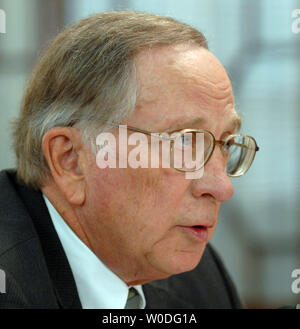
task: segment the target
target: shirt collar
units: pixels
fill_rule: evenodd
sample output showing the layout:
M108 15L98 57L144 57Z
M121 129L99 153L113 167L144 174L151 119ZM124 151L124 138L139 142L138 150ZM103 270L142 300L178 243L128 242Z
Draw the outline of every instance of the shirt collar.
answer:
M43 193L43 196L51 218L67 257L75 280L80 300L83 308L106 309L124 309L127 300L129 287L102 262L77 236L67 224L54 207ZM141 285L137 285L136 288L142 300L142 304L140 308L145 308L146 303L143 291Z

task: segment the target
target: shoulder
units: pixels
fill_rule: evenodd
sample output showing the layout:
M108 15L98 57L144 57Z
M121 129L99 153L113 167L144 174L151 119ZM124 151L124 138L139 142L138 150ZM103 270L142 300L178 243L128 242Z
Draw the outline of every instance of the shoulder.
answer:
M6 170L0 172L0 190L6 192L0 194L0 269L5 273L6 287L6 293L0 295L0 308L8 308L19 307L26 308L26 305L43 305L39 301L47 300L43 294L48 291L47 295L51 295L51 290L50 280L41 246L39 237L32 221L31 212L23 201L20 195L21 186L16 180L16 174L14 170ZM26 187L25 193L32 198L31 208L38 207L39 201L39 192L30 189Z
M35 238L36 236L32 223L31 223L29 214L16 189L16 185L14 179L15 171L11 170L0 171L0 190L6 192L0 194L0 257L8 251L18 245Z

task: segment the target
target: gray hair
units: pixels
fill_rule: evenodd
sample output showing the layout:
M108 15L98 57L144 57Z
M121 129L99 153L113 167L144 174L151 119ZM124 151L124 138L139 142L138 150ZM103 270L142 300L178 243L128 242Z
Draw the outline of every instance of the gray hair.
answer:
M137 54L143 50L161 46L170 46L180 44L191 44L207 48L205 37L199 31L188 25L167 17L128 11L99 13L82 20L61 32L43 53L30 78L22 101L20 117L14 122L13 136L14 140L14 147L17 158L17 170L19 179L35 188L42 187L50 173L49 168L43 154L41 145L44 134L53 127L64 126L73 126L79 129L85 142L90 141L101 129L105 129L107 122L114 122L119 123L133 112L137 101L138 88L136 80L135 58Z

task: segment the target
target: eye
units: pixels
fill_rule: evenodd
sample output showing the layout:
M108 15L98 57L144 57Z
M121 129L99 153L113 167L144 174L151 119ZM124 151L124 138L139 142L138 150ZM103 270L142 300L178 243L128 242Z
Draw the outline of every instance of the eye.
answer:
M175 149L183 151L183 150L190 149L193 147L193 133L187 132L185 133L178 133L175 139L175 143L174 145Z
M194 140L192 139L194 138L193 133L185 133L181 135L180 135L178 139L178 141L177 148L184 149L188 149L193 147Z
M226 141L225 142L223 148L224 151L227 152L229 151L231 146L235 144L234 137L231 138Z
M188 146L190 146L192 143L193 139L191 134L185 134L180 137L180 142L182 147L185 148Z

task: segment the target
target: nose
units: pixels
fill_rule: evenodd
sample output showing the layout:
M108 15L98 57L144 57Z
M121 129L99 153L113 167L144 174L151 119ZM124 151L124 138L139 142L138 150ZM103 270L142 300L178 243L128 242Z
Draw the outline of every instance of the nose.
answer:
M201 178L197 179L193 179L191 183L192 187L192 193L194 197L198 198L204 195L211 195L216 201L220 202L224 202L229 200L233 195L234 191L233 186L229 178L226 173L226 165L224 157L219 147L216 147L210 159L205 165L203 174Z

